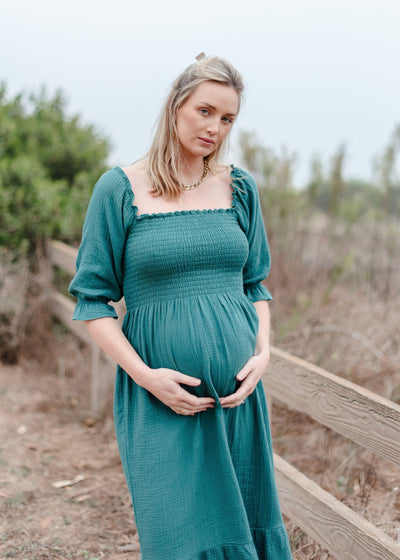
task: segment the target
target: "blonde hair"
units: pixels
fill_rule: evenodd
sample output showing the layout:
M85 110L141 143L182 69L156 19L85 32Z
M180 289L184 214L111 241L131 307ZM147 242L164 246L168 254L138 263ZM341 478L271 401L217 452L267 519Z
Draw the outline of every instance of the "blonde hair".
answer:
M239 108L244 85L242 77L230 63L218 57L205 57L187 67L175 81L163 107L151 146L146 156L147 176L151 187L151 193L155 196L164 196L169 199L175 199L182 191L183 186L179 179L178 167L180 156L180 145L177 132L176 119L177 111L194 91L198 85L205 81L212 81L227 85L235 90L239 98ZM219 157L226 143L226 138L206 159L211 170L216 171L219 161Z

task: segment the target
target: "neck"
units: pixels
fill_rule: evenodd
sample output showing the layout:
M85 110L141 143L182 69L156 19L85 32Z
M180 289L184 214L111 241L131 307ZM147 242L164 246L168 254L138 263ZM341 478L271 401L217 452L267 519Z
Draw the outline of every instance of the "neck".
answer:
M200 178L203 173L204 169L204 162L202 157L198 158L182 159L179 166L179 177L183 184L188 184L192 183L196 181Z

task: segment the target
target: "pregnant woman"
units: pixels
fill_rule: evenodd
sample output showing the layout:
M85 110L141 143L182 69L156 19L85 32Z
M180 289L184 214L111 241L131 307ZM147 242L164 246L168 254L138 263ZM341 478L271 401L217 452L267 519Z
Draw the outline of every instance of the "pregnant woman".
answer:
M219 163L222 150L239 110L243 86L241 76L226 60L202 55L177 78L166 101L151 148L143 159L126 168L115 167L104 174L96 184L85 220L76 273L69 290L78 299L73 319L84 320L93 339L118 363L114 405L115 427L122 463L132 499L143 560L290 560L291 556L276 489L268 414L261 378L269 362L269 292L261 283L269 273L270 259L256 184L247 171ZM121 330L110 302L119 300L124 296L127 310Z

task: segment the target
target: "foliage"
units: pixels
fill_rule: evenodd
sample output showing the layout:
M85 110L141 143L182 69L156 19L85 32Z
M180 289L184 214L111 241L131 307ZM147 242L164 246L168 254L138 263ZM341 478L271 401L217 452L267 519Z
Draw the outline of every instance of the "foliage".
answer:
M61 91L49 98L43 88L38 95L17 94L14 98L7 98L6 88L3 83L0 89L0 246L6 246L18 255L31 254L45 236L52 236L71 242L79 240L83 215L88 203L93 185L105 168L105 162L108 152L108 141L100 137L93 127L81 124L79 116L66 115L66 103Z
M400 177L396 170L400 149L400 125L394 131L387 146L375 159L375 178L369 182L357 179L350 179L345 176L347 150L344 144L339 146L331 158L329 168L325 169L320 157L316 154L311 161L311 173L309 183L302 189L293 187L293 175L296 156L285 149L279 154L260 144L254 134L242 133L240 139L243 164L252 172L257 181L272 253L273 265L269 285L279 300L279 293L284 293L285 302L293 309L293 303L307 302L316 284L324 287L326 299L338 282L348 281L377 290L387 298L400 286L400 273L397 264L400 258L400 247L398 242L400 230L398 219L400 211Z
M26 310L30 276L27 260L21 258L16 260L4 247L0 247L0 359L9 362L16 362L21 344L25 336L25 330L27 318Z
M375 158L374 163L375 173L376 177L375 181L380 192L380 203L386 216L398 216L400 209L400 177L396 170L396 166L400 153L400 124L394 130L388 144L384 149L382 153Z
M311 168L310 179L305 189L308 204L313 208L317 208L333 218L349 225L361 220L369 222L396 219L400 212L400 175L398 170L399 166L400 144L400 126L396 126L392 133L388 144L373 160L374 173L370 181L346 178L344 174L345 163L347 156L345 145L340 145L331 159L331 165L329 171L325 171L320 157L316 154L311 161Z
M273 233L285 234L288 230L285 226L287 220L293 221L297 214L296 209L303 203L299 192L293 188L293 170L296 159L296 154L289 154L284 147L280 156L276 154L270 149L259 144L256 135L242 132L239 140L243 162L246 168L255 176L260 192L261 203L265 214L268 218L269 230Z

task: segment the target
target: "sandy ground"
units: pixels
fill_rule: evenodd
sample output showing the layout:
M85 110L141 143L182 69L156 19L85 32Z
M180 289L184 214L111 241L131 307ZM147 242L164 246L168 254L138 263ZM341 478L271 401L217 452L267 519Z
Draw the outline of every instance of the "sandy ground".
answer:
M19 366L0 366L0 501L1 505L0 538L0 558L8 558L38 560L46 559L123 560L139 558L138 543L130 500L119 459L111 418L107 416L96 421L90 417L82 404L87 398L88 389L83 372L86 356L69 337L65 337L61 354L73 361L63 376L36 363L30 363L25 359ZM68 480L76 483L64 483L60 489L54 484Z

